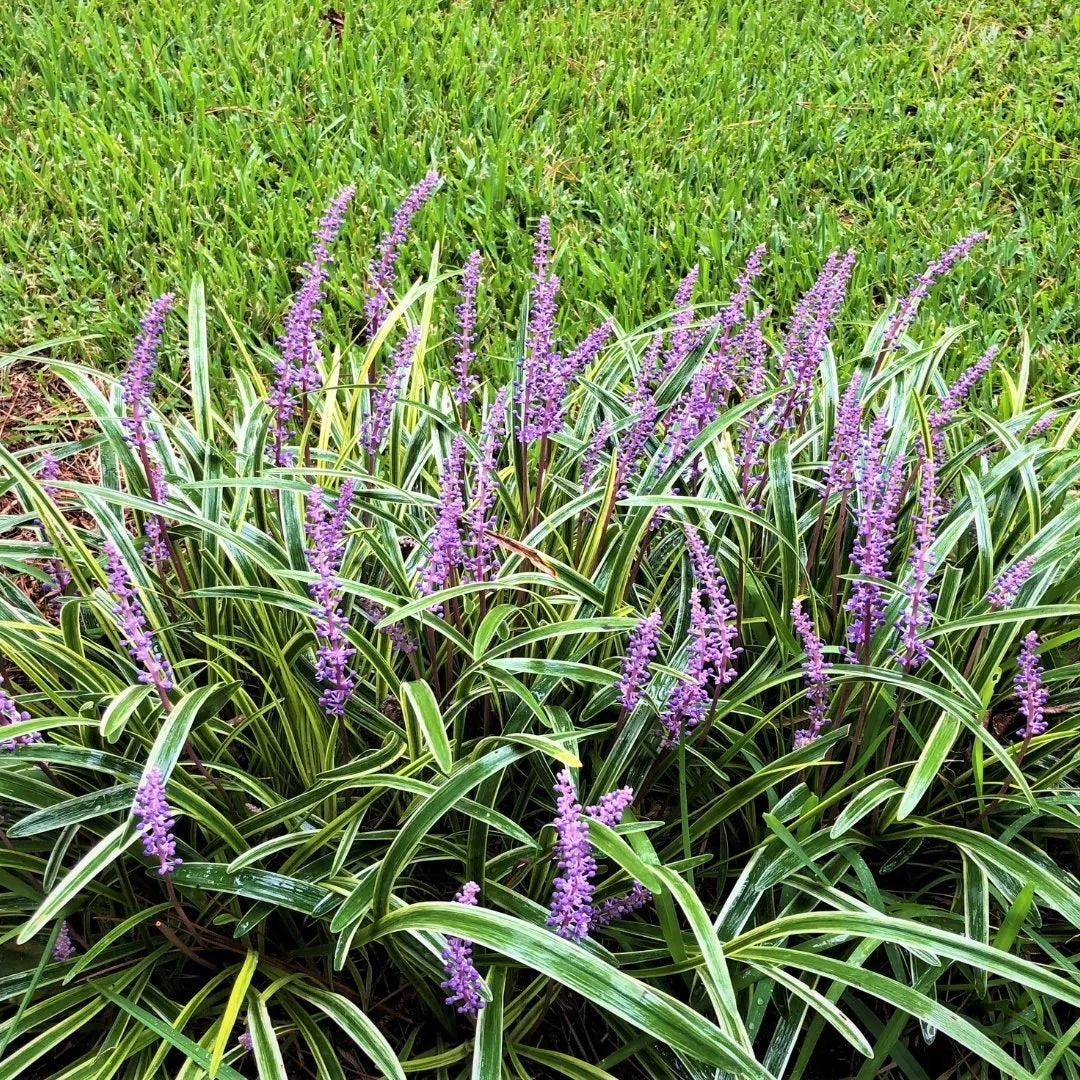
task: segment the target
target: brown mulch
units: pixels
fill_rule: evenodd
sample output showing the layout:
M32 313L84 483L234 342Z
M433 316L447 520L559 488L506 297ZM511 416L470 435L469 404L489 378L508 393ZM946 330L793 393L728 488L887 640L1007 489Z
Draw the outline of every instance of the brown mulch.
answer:
M17 364L0 372L0 441L11 451L24 451L38 444L48 445L80 441L92 430L82 405L61 379L31 364ZM95 484L100 476L98 455L95 448L86 448L59 460L59 479ZM13 577L14 583L45 615L53 617L55 613L51 589L41 581L26 574ZM23 512L14 491L0 492L0 517L17 515ZM21 528L12 530L10 534L14 539L37 539L36 531ZM77 510L68 515L75 524L87 527L91 521ZM32 455L26 455L24 459L31 467L36 463ZM66 498L61 493L60 506Z

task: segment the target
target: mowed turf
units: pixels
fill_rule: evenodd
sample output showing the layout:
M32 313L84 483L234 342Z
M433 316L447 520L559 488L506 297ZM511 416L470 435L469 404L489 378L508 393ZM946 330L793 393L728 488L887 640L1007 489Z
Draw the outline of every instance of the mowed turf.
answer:
M350 4L341 25L324 0L113 3L37 0L9 6L0 26L0 345L10 348L69 333L101 335L72 347L97 364L123 356L146 293L186 288L194 271L204 275L216 329L225 333L225 315L250 340L272 342L314 217L338 186L355 179L360 193L342 242L332 307L345 335L359 326L365 261L395 202L431 166L447 181L417 223L424 251L438 240L443 264L457 267L474 245L485 254L485 335L489 356L504 356L526 283L530 231L539 213L550 211L561 246L570 335L608 309L629 325L665 309L679 277L696 261L703 267L698 297L719 300L748 249L765 241L772 261L762 292L784 314L831 248L855 246L860 256L840 332L852 338L937 250L973 228L989 229L993 239L936 291L922 318L977 319L969 352L993 337L1019 342L1026 326L1046 390L1070 388L1069 366L1077 361L1080 97L1076 60L1080 15L1075 5L947 0L780 2L437 3L431 0ZM405 256L409 275L426 269Z

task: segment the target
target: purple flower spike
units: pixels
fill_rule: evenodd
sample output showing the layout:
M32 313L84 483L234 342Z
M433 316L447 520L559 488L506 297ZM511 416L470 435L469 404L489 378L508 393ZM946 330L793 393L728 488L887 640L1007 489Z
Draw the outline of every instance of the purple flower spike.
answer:
M896 518L903 486L903 460L899 454L887 465L884 459L887 422L884 413L875 419L868 434L863 440L857 480L858 505L857 534L851 559L859 574L867 579L854 582L845 608L849 614L847 660L869 662L868 652L873 633L883 624L886 606L881 581L888 578Z
M497 481L496 468L498 455L501 448L505 422L505 390L500 389L481 430L480 445L481 456L474 475L469 506L464 518L471 554L465 561L468 579L472 581L487 581L498 571L499 561L495 553L497 542L493 537L498 523L494 511L497 495Z
M897 652L899 662L905 670L911 670L922 664L928 657L933 640L922 636L932 621L931 602L935 595L929 591L929 583L934 571L932 548L940 512L936 491L936 470L933 460L927 457L920 446L919 464L920 480L919 500L914 525L915 537L909 562L910 574L904 589L907 601L897 625L900 632L900 647Z
M381 238L377 255L371 260L365 307L365 314L367 318L366 336L369 341L375 337L391 305L391 294L396 275L396 265L402 248L406 240L412 219L428 200L440 181L438 173L432 170L412 188L394 215L389 229Z
M23 710L19 709L14 699L3 690L2 685L4 681L0 675L0 731L5 727L15 723L31 720L30 714ZM40 732L31 732L12 738L0 739L0 750L12 750L18 747L30 745L41 739Z
M349 662L357 651L347 643L348 623L341 609L341 584L338 575L345 550L345 530L348 510L355 492L355 482L350 478L343 483L332 513L327 506L322 489L317 485L308 492L306 530L310 545L307 552L308 567L317 577L309 586L309 591L317 606L312 611L316 621L316 632L320 640L316 656L316 677L325 688L318 701L328 716L342 716L348 699L356 685L357 675L349 670Z
M324 287L329 277L330 247L339 235L347 208L355 195L355 185L347 185L329 204L314 233L310 261L304 266L301 283L293 297L284 321L284 332L278 343L281 357L275 366L275 380L266 401L275 414L271 428L273 443L270 454L275 466L290 465L293 456L286 446L292 431L292 422L306 395L317 389L322 381L318 366L322 358L319 342L320 335L321 304L325 297Z
M632 802L634 797L633 789L627 786L601 796L598 804L586 807L585 812L589 817L611 828L620 823L625 812Z
M611 436L612 426L610 419L606 417L594 433L583 458L581 473L581 484L583 491L589 489L596 474L601 452Z
M406 377L414 360L420 337L421 328L416 326L407 331L385 366L380 386L372 395L370 416L363 428L361 442L370 455L377 455L389 429L394 409Z
M630 494L630 482L637 474L642 464L646 444L655 431L659 410L650 386L657 374L663 339L662 334L656 333L643 353L641 364L635 376L627 402L633 421L620 440L616 480L619 498L624 498Z
M43 454L37 477L43 481L43 489L45 493L55 504L58 500L59 490L47 482L59 479L59 466L57 460L50 452ZM63 592L72 580L71 575L63 561L57 558L50 558L46 564L46 568L58 592ZM38 524L43 540L47 540L47 535L43 526L39 520Z
M252 1051L253 1047L253 1040L251 1035L248 1031L244 1031L240 1035L237 1040L240 1047L246 1052Z
M917 278L912 290L900 303L887 328L882 347L882 356L891 353L914 321L920 303L927 295L937 280L945 274L958 262L967 257L977 243L987 238L987 232L977 231L963 238L931 262Z
M592 925L605 926L618 919L624 918L643 907L652 900L652 893L639 882L634 882L629 892L621 896L609 898L593 908Z
M166 877L183 861L175 856L176 842L171 830L175 827L175 821L166 802L164 779L159 769L149 770L138 787L132 810L133 815L142 822L136 829L142 839L144 854L158 859L159 865L158 874Z
M993 345L949 387L940 402L938 408L931 412L928 418L931 435L931 444L939 464L943 460L945 451L944 430L952 420L957 410L975 385L989 370L993 360L999 351L999 346Z
M476 297L480 276L481 256L479 250L475 250L470 255L464 268L459 296L459 303L456 309L457 327L454 337L458 349L454 362L456 384L452 392L455 402L459 405L466 405L479 382L470 372L470 363L475 357L472 347L476 337Z
M77 951L71 939L68 923L65 919L61 924L59 932L53 948L52 956L53 962L64 962L75 956Z
M1035 562L1034 556L1028 556L1000 574L986 594L986 600L991 610L1003 610L1011 607L1015 601L1020 589L1030 576Z
M563 362L557 351L557 332L556 328L558 277L550 273L551 255L550 219L545 215L539 221L534 242L534 270L524 354L521 361L515 401L520 411L518 439L527 445L543 435L545 403L552 395L551 384Z
M463 487L464 481L465 441L459 434L452 442L450 452L442 468L435 526L431 541L431 550L424 564L420 589L421 595L428 595L451 585L455 574L465 563L462 533L462 522L465 511Z
M401 623L394 623L379 631L389 638L394 648L405 654L410 654L417 651L417 643L404 628ZM386 613L386 609L376 602L367 598L360 597L356 600L358 605L370 621L376 624L382 620Z
M818 636L808 615L803 611L801 601L796 597L791 612L794 625L802 640L807 657L804 667L805 678L807 685L807 697L810 703L807 728L795 732L795 744L798 749L817 739L822 731L829 723L828 711L831 695L828 676L829 663L824 662L822 641Z
M555 878L553 894L547 925L553 927L558 935L569 940L580 941L587 937L592 909L593 879L596 872L596 862L592 855L588 834L588 828L569 770L565 768L559 772L554 790L557 795L557 816L554 822L557 836L553 853L561 873Z
M849 495L854 488L855 480L855 467L860 436L862 405L860 397L861 373L856 372L849 382L837 411L835 427L829 445L826 469L826 481L825 500L832 494Z
M684 530L695 578L700 584L709 604L707 616L708 642L707 662L711 665L713 681L720 686L727 685L736 676L735 659L743 651L734 644L737 639L736 610L728 598L725 584L715 561L698 534L691 526L685 525Z
M661 381L670 375L693 349L695 345L695 333L688 328L693 321L695 313L691 303L695 286L699 276L699 267L695 266L682 280L674 296L673 303L672 329L670 336L670 346L665 353Z
M1028 432L1028 436L1033 438L1042 436L1052 427L1057 418L1057 413L1053 409L1046 413L1032 426Z
M104 546L109 580L109 589L114 599L113 613L118 619L126 648L140 668L139 681L154 686L165 705L168 701L167 694L173 687L173 673L170 665L152 638L140 599L131 581L127 568L119 551L112 543L107 541Z
M472 959L472 942L459 937L449 935L442 959L447 979L439 985L449 992L444 1002L448 1005L455 1005L459 1014L476 1015L485 1005L481 995L482 981ZM468 906L476 906L479 887L475 882L469 880L455 896L456 903Z
M1023 640L1018 660L1014 685L1026 725L1016 733L1027 739L1044 734L1049 726L1043 717L1049 694L1042 681L1043 670L1038 658L1039 637L1035 631L1030 631Z
M174 293L165 293L152 302L142 319L129 364L121 380L122 400L129 414L121 420L125 440L136 453L143 468L150 499L156 502L164 502L166 487L161 463L152 453L151 447L158 437L148 426L160 345L163 336L166 317L175 302ZM148 543L144 555L149 563L156 566L168 557L165 521L158 516L151 516L145 521L144 530Z
M631 633L628 641L626 655L623 661L621 677L617 685L619 692L618 702L628 712L635 708L641 698L643 689L648 679L651 663L657 652L661 627L661 614L659 609L654 609Z

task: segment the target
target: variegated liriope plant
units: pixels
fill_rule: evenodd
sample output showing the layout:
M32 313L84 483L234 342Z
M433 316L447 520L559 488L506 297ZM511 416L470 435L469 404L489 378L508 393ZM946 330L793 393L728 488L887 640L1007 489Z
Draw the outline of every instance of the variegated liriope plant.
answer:
M0 452L9 507L0 544L4 567L46 582L53 596L40 612L7 577L0 581L3 974L0 1075L102 1080L112 1077L584 1077L1037 1076L1076 1075L1080 977L1072 953L1080 918L1075 772L1080 514L1075 408L1030 402L1034 373L1021 341L988 348L957 326L926 345L909 335L935 280L982 239L971 236L935 261L850 352L829 345L855 255L833 255L793 313L770 312L768 253L753 251L721 303L701 302L691 273L668 312L635 329L605 319L580 343L559 340L559 282L549 222L540 221L510 380L484 351L483 257L400 286L397 254L439 180L431 174L408 196L372 259L353 339L324 340L318 329L354 191L345 189L323 217L277 347L252 351L246 339L207 341L201 283L188 291L186 382L155 388L158 350L177 350L182 319L170 295L151 304L121 380L30 350L23 357L66 381L94 425L83 442ZM101 461L96 484L65 479L64 458L90 446ZM229 373L226 396L211 389L211 360Z

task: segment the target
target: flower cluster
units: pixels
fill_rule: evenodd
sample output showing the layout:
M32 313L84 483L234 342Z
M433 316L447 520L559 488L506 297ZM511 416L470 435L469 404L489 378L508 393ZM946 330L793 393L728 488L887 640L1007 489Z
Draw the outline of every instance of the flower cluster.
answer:
M0 675L0 729L15 723L29 721L31 718L30 713L20 709L12 697L6 693L2 686L4 680ZM11 750L21 746L28 746L41 739L40 732L30 732L13 738L0 739L0 750Z
M992 610L1003 610L1012 606L1016 599L1020 589L1030 576L1035 562L1034 556L1029 556L1020 560L1013 566L1000 574L986 594L986 601Z
M494 511L497 494L496 463L501 446L506 418L505 390L500 389L482 426L480 438L480 458L475 470L468 508L464 516L469 554L464 558L468 581L489 581L500 565L495 552L498 543L494 537L497 522Z
M857 532L851 559L861 578L854 582L846 605L850 618L847 629L848 659L854 662L861 659L867 662L872 634L883 624L885 613L884 591L881 582L888 578L896 521L903 485L903 459L899 454L890 462L885 462L887 420L883 413L874 419L868 434L863 436L857 480L858 508Z
M120 552L110 540L104 544L110 591L114 600L113 613L117 617L126 648L140 668L139 681L154 686L166 708L170 707L168 693L173 687L173 675L170 663L163 655L151 636L143 607Z
M833 494L848 496L855 489L856 465L861 434L862 411L861 390L861 372L856 372L852 377L837 409L835 426L830 441L827 455L824 499Z
M595 430L583 456L580 479L583 492L589 490L596 475L599 464L600 454L610 438L612 431L612 422L606 417Z
M471 941L455 936L449 936L442 954L443 965L447 978L439 985L449 993L445 1000L446 1005L455 1005L459 1014L476 1015L485 1005L481 995L482 980L473 962ZM455 902L467 906L476 906L480 886L469 880L455 896Z
M580 941L587 936L596 914L592 903L593 881L597 868L589 839L587 816L610 826L617 825L633 799L633 790L627 787L602 795L598 804L583 810L569 770L565 768L559 772L554 789L557 796L556 841L553 852L560 872L554 881L553 894L547 925L553 927L558 935L569 940ZM617 916L611 908L607 922Z
M377 253L371 260L365 305L366 335L369 342L376 336L389 309L393 285L396 275L396 265L413 217L426 203L439 183L441 177L432 169L410 191L392 218L390 229L381 237Z
M390 639L394 648L406 655L417 651L417 643L399 621L379 630ZM370 622L377 624L385 617L386 611L381 605L371 599L360 597L356 602Z
M379 451L389 429L394 409L401 391L402 386L414 360L420 338L421 326L415 326L408 330L386 364L380 385L372 394L370 414L364 425L360 441L372 458Z
M654 432L659 414L659 408L650 387L657 374L663 339L662 333L656 333L644 351L640 366L635 374L631 390L626 403L632 419L619 441L619 451L616 480L618 498L624 498L630 494L630 480L635 477L641 465L647 442Z
M454 361L455 386L452 391L455 402L460 406L467 403L478 382L470 370L470 365L475 356L473 349L477 321L476 298L480 275L481 254L475 249L470 255L464 267L458 305L456 309L457 328L454 335L457 351Z
M338 575L345 552L345 529L349 508L355 492L355 482L350 478L343 483L332 512L326 502L322 489L317 484L309 490L307 498L306 531L309 542L307 560L309 568L316 576L308 588L317 605L312 611L316 621L316 631L321 640L317 649L316 676L325 688L318 701L329 716L343 716L345 704L356 685L357 676L349 670L349 662L357 651L348 642L346 634L348 623L341 609L341 585Z
M175 821L166 800L164 779L159 769L153 768L146 773L136 792L132 812L141 823L136 830L142 839L144 854L157 859L159 864L158 872L162 877L171 874L182 861L176 855L176 841L172 831L175 826Z
M1035 631L1030 631L1022 641L1014 683L1016 693L1025 722L1024 727L1017 732L1026 740L1043 734L1048 728L1044 713L1049 694L1043 683L1043 669L1038 659L1039 637Z
M796 598L791 611L793 623L803 643L807 658L803 668L807 685L807 697L810 703L807 728L797 730L793 741L796 749L815 741L829 722L828 712L831 694L828 675L829 664L824 661L823 645L809 616L803 611L800 599Z
M72 941L68 924L65 919L61 924L52 952L52 958L54 962L64 962L75 956L77 951Z
M689 328L693 322L695 313L691 305L693 294L701 269L696 265L681 281L674 296L669 348L665 349L661 380L668 378L678 367L694 348L696 334Z
M445 461L441 473L434 534L431 541L431 549L424 563L420 587L421 595L428 595L452 584L455 574L466 564L462 536L462 521L465 511L464 483L465 441L459 434L452 441L449 455Z
M606 926L615 921L626 917L648 904L652 898L651 892L639 882L634 882L631 888L626 894L609 898L594 906L591 924L597 926Z
M330 247L339 234L347 207L355 195L355 185L347 185L329 204L314 235L310 261L304 266L301 283L292 300L284 321L284 332L278 343L281 356L275 367L275 381L266 402L275 413L271 429L273 441L271 456L275 465L282 466L292 463L292 453L287 449L293 418L306 400L306 395L319 388L321 353L319 347L321 308L331 260Z
M881 351L882 356L891 353L914 321L920 303L927 295L937 280L945 274L958 262L967 257L977 243L987 238L987 233L978 230L963 238L931 262L918 277L910 293L902 299L886 330Z
M928 420L931 436L931 443L935 456L939 462L944 459L945 449L944 431L952 420L956 411L964 402L971 390L988 371L1000 348L995 344L985 351L979 359L948 387L937 408L929 414Z
M43 454L37 477L43 481L43 489L45 493L55 504L58 500L59 490L47 482L59 479L59 464L56 459L50 452ZM46 568L58 592L62 592L71 584L72 578L70 572L62 560L57 558L52 558L47 561ZM39 523L43 538L45 538L45 529Z
M167 493L161 462L152 454L152 446L159 436L148 425L154 389L159 350L164 331L166 317L175 302L175 295L167 292L152 302L143 317L128 367L121 378L122 400L128 414L121 421L126 442L135 452L144 471L149 497L153 502L163 502ZM148 562L157 565L168 557L166 525L159 515L152 515L143 523L147 546L144 554Z
M661 614L659 609L655 609L637 625L630 635L619 681L617 687L619 694L618 700L621 706L628 711L634 709L640 700L643 689L648 678L650 665L657 652L661 627Z
M900 635L900 647L897 651L898 661L904 669L910 670L922 664L928 656L934 641L923 636L923 632L930 624L932 617L931 603L935 595L929 591L929 583L934 571L933 548L936 526L940 513L936 489L936 469L933 460L924 453L920 444L918 469L920 477L919 499L914 521L914 542L909 561L910 573L905 582L904 589L907 600L897 625Z

